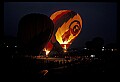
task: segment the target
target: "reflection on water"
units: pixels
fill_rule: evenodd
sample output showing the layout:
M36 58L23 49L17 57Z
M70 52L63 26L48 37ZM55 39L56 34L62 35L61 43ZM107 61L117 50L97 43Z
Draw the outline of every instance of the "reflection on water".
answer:
M40 73L41 74L44 76L48 73L48 70L41 70Z

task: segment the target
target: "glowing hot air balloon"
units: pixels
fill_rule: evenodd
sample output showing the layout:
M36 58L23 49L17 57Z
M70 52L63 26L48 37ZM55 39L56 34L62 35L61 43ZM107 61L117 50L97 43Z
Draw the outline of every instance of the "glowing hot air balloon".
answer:
M55 38L59 43L62 47L62 48L66 50L78 35L81 31L82 27L82 20L79 14L73 11L69 10L62 10L58 11L52 14L50 18L53 20L54 25L55 29L54 31L54 35L53 35Z

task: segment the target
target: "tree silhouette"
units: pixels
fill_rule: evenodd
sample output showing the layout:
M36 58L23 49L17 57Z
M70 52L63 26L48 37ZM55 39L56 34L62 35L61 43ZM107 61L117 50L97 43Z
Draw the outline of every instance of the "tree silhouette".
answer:
M101 49L104 44L104 42L103 38L99 37L95 37L94 39L93 37L92 43L94 44L92 45L94 49Z
M87 41L85 44L87 48L93 49L98 50L96 49L101 49L104 44L104 42L103 38L99 37L96 37L91 40L93 41Z
M93 44L92 41L88 41L85 43L86 47L91 49Z
M104 45L104 41L103 38L99 37L96 37L91 40L93 41L88 41L85 43L86 47L90 50L85 51L90 55L91 54L95 54L95 55L100 57L102 53L102 46Z

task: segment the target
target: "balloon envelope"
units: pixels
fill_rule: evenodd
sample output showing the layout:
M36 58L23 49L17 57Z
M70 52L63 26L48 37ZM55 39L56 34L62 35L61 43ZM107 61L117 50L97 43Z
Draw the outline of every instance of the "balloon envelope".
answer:
M19 23L18 28L18 38L24 45L29 51L27 51L31 53L30 54L34 55L38 55L40 52L45 46L50 39L52 35L54 29L54 25L52 20L47 16L43 14L35 13L30 13L32 14L28 14L22 17Z
M50 16L51 20L53 20L54 26L54 32L51 39L51 42L54 43L57 41L58 41L62 48L66 49L69 48L70 45L75 39L81 31L82 27L82 21L81 16L77 13L73 11L69 10L60 10L54 13Z

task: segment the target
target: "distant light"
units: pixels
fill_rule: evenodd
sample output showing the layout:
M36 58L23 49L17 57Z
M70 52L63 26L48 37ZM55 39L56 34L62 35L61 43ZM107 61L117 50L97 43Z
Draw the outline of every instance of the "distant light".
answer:
M104 49L101 50L104 51Z
M114 49L114 51L117 51L117 49Z
M104 48L103 46L102 48Z
M114 51L114 49L111 49L111 51Z
M48 70L43 70L42 69L41 74L46 75L48 72Z
M95 55L91 55L90 57L95 57Z
M5 44L5 43L4 42L4 44Z
M15 47L17 47L16 45Z
M88 48L83 48L86 49Z
M8 47L7 45L6 47Z

